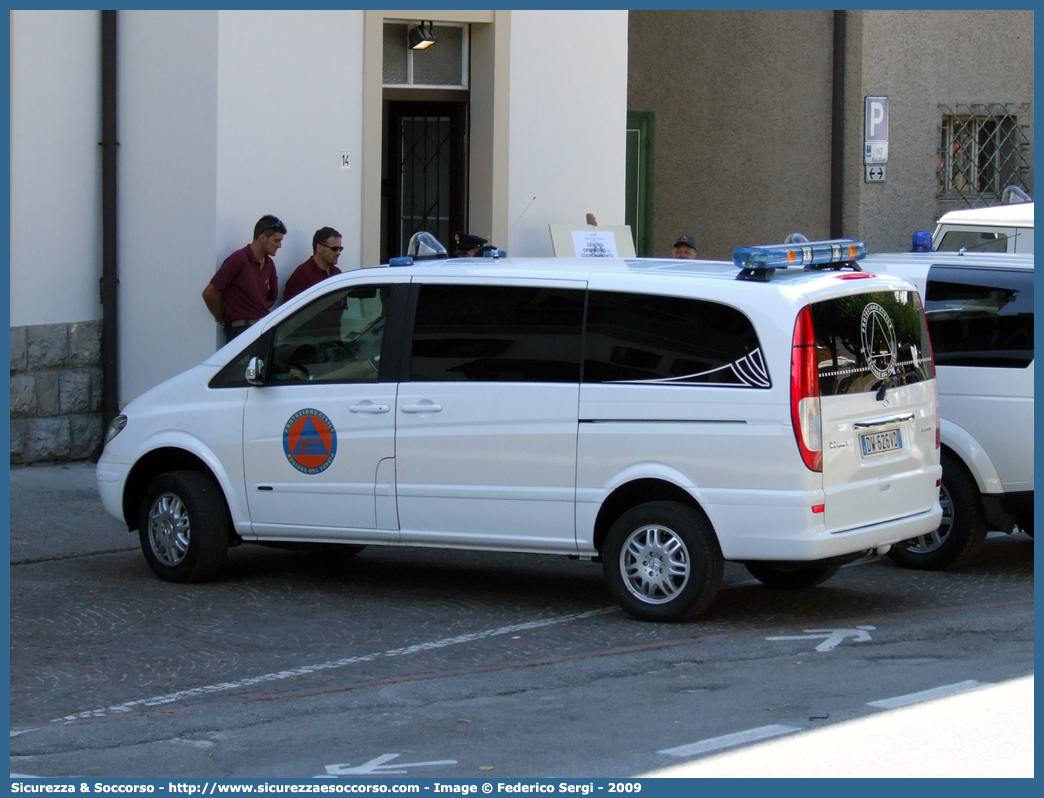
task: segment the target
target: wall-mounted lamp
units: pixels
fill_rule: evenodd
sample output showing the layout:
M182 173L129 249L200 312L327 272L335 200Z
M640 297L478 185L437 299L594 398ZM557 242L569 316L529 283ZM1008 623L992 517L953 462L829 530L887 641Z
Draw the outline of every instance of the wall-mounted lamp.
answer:
M432 31L433 22L424 23L422 21L420 25L409 30L408 37L408 46L410 50L424 50L436 43L437 40Z

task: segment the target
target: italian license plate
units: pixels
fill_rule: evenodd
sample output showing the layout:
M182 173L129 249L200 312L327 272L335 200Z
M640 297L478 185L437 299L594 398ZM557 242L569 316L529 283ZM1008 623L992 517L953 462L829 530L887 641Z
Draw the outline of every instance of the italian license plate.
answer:
M899 429L893 429L869 434L864 434L860 436L862 452L864 457L902 449L902 438Z

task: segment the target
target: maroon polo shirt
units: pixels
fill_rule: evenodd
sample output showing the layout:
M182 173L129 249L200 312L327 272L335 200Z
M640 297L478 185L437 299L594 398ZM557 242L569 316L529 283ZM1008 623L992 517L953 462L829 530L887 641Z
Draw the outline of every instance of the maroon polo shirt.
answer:
M287 301L303 291L328 277L342 273L336 265L331 265L329 273L325 272L317 263L313 256L297 267L285 285L283 301Z
M225 307L225 317L232 321L260 319L269 313L268 301L274 302L278 296L277 272L272 258L266 255L262 266L254 258L250 244L228 256L212 279L211 284L221 293Z

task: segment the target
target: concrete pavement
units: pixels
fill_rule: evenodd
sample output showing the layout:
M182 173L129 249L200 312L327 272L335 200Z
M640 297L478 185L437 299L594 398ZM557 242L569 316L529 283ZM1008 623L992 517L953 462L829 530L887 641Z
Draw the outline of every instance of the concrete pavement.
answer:
M94 465L89 462L73 462L59 465L11 466L10 475L11 565L99 553L138 548L138 535L128 533L125 526L107 514L101 504L96 486Z
M896 709L885 709L874 715L812 731L789 734L766 741L726 747L719 753L703 756L657 771L638 775L656 777L916 776L921 777L1033 777L1033 675ZM138 538L104 511L98 497L92 463L80 462L56 465L13 467L10 473L11 565L138 549Z

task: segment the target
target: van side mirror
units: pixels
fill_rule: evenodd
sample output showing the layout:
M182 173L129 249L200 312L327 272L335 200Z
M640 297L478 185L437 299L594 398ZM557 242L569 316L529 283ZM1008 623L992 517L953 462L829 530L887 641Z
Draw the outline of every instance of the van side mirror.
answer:
M255 356L250 359L246 367L245 374L245 380L248 384L256 386L264 386L265 369L264 362L260 357Z

